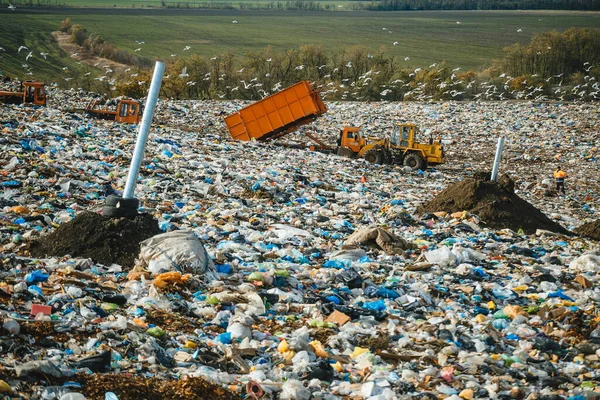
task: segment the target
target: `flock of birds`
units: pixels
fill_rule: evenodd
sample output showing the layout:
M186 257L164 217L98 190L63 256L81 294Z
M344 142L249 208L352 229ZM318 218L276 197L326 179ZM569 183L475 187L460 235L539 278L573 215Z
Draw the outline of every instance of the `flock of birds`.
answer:
M398 98L393 92L400 93L404 100L433 101L440 92L446 98L460 100L477 83L479 92L471 96L475 101L482 101L516 99L542 101L550 99L539 85L529 84L525 81L515 85L514 78L504 73L499 76L501 83L466 81L460 78L460 68L453 69L449 79L437 78L430 82L419 82L408 78L414 78L423 68L417 68L409 74L407 80L397 79L385 83L377 82L381 99ZM322 79L310 83L319 90L324 100L335 95L343 100L363 100L365 89L373 90L376 77L380 72L372 69L360 75L357 79L345 78L340 74L340 68L324 65L316 66ZM600 100L600 85L593 76L584 75L584 83L568 88L563 88L563 73L549 77L545 81L553 86L553 97L563 100L567 94L584 99ZM241 90L251 90L263 98L282 89L283 82L273 83L271 73L267 72L264 76L265 80L260 77L254 77L248 81L240 78L238 86L225 86L226 92L217 93L219 98L232 97ZM109 63L102 65L96 62L93 66L103 70L94 80L108 84L111 90L116 90L117 77L115 75L115 67ZM33 73L27 62L35 55L27 46L21 45L17 51L20 56L23 50L25 62L21 65L31 77ZM140 73L131 73L131 68L127 68L122 71L130 84L134 78L139 86L147 85L148 81L135 79ZM196 86L200 81L191 79L185 66L177 77L185 80L185 84L189 87ZM351 60L344 65L346 76L353 75L348 73L354 66ZM142 51L145 41L136 40L137 47L133 52L138 53ZM428 72L440 72L438 64L434 63L428 66ZM294 69L299 72L308 70L308 65L297 65ZM201 79L208 82L212 79L211 72L207 72ZM584 65L584 71L589 72L593 66L587 61ZM223 82L227 75L221 73L216 79ZM190 45L185 45L181 52L188 52L192 49ZM49 53L39 52L40 56L47 60ZM71 53L71 58L81 58L80 53ZM74 79L71 75L63 78L67 83ZM62 67L64 74L70 73L69 67ZM383 32L394 33L390 29L383 27ZM171 75L165 75L162 80L172 79ZM88 71L83 75L88 78L92 73ZM244 67L236 72L243 75ZM209 59L214 62L218 60L216 56ZM9 9L15 11L14 5L9 5ZM266 62L271 63L273 58L267 58ZM0 46L0 53L7 51ZM407 56L403 60L407 62L411 59ZM232 24L238 24L238 20L233 20ZM400 43L395 40L394 47ZM369 53L368 58L374 58ZM81 65L83 60L76 63Z

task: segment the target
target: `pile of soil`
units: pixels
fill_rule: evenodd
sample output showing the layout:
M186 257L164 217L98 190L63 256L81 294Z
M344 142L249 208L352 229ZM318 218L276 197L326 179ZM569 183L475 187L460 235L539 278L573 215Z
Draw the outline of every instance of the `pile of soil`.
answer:
M444 211L450 213L466 211L479 216L486 225L495 229L509 228L515 231L520 229L529 234L533 234L538 229L548 230L554 232L566 234L571 233L559 224L548 217L532 205L518 196L514 192L514 181L506 175L501 176L497 182L490 181L489 173L478 173L471 178L467 178L448 187L434 198L418 207L417 211L421 213Z
M120 218L106 217L96 213L86 212L77 216L72 220L63 224L52 233L32 242L28 248L33 257L59 256L69 255L73 257L91 258L94 262L106 265L115 263L127 268L133 267L139 253L139 243L158 234L162 233L158 226L158 221L148 214L140 214L133 218Z
M600 241L600 219L592 222L587 223L575 229L574 232L580 236L588 238L595 240Z
M97 373L92 375L80 374L75 376L77 382L82 383L82 392L89 400L104 400L106 392L112 391L121 400L139 400L143 399L152 400L172 399L199 400L203 399L222 400L240 399L240 395L236 395L216 384L198 377L178 380L167 380L156 377L146 378L123 373L119 374L101 374Z

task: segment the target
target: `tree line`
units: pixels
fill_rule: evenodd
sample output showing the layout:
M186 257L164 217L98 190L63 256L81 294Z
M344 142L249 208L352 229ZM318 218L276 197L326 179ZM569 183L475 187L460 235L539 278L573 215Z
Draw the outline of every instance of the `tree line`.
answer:
M271 46L261 51L250 52L242 57L227 52L210 59L197 54L168 61L160 96L173 99L234 99L255 100L265 97L301 80L309 80L314 88L327 100L369 101L438 100L500 100L511 99L534 100L600 100L600 29L573 28L561 33L554 31L535 35L527 46L518 44L505 48L503 58L482 71L473 71L450 67L445 61L421 68L407 68L396 58L363 46L355 46L327 52L321 46L307 45L284 51L275 51ZM98 80L88 74L74 74L75 82L63 83L64 87L77 87L111 96L121 95L136 98L143 98L147 92L152 74L150 59L138 64L136 69L120 75L111 74L110 79ZM68 28L74 41L94 50L95 34L82 34L83 29L74 25ZM120 54L120 50L112 48L113 54Z
M366 3L361 2L353 5L353 9L362 9L376 11L443 10L584 10L589 11L596 10L600 10L600 0L376 0Z

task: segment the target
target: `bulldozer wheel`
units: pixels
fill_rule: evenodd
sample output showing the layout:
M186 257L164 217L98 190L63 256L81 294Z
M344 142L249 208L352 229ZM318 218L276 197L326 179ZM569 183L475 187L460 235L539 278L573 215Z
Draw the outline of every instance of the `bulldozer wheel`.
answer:
M382 162L382 153L376 150L368 150L363 156L364 159L370 163L379 164L383 163Z
M345 147L340 147L337 152L338 155L341 156L349 158L354 158L355 156L354 152L353 151Z
M384 149L383 152L383 161L382 159L383 164L392 164L393 160L393 159L392 155L390 151L386 149Z
M405 157L404 161L404 165L409 167L413 169L414 170L424 169L425 161L421 156L415 153L410 153Z

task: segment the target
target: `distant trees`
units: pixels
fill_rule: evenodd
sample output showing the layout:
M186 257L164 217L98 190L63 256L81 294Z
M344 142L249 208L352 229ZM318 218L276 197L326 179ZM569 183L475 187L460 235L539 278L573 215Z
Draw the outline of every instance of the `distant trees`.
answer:
M517 44L505 48L505 55L501 66L502 70L514 76L527 75L538 75L544 78L561 74L568 76L577 73L587 72L600 64L600 29L584 29L572 28L562 33L555 31L547 32L534 36L529 45L524 46Z
M66 19L62 21L60 27L60 31L64 32L66 33L70 31L72 27L72 23L70 18L66 18Z
M526 9L543 10L600 10L600 0L375 0L368 3L359 3L352 5L356 9L363 9L377 11L408 10L522 10Z
M207 60L198 55L168 63L161 95L175 99L239 99L256 100L278 91L301 80L309 80L314 88L327 100L381 101L424 100L490 100L523 99L537 100L564 99L600 100L599 84L600 68L598 30L574 29L563 33L551 32L536 36L528 46L516 45L506 48L506 56L502 61L486 70L478 72L452 68L443 62L424 68L409 69L401 68L398 60L363 46L344 48L334 52L327 52L320 46L308 45L278 53L270 47L260 52L252 52L239 59L228 53ZM547 54L536 54L544 48Z
M308 80L325 100L379 101L419 100L424 101L455 100L499 100L512 99L535 100L600 100L600 29L573 29L561 33L554 31L535 35L528 45L515 44L504 49L504 58L483 71L464 71L442 62L418 68L406 68L401 60L386 55L383 51L363 46L354 46L329 52L317 45L306 45L283 51L276 51L271 47L239 57L225 52L209 59L197 54L168 61L160 96L179 100L186 99L237 99L254 100L263 98L301 80ZM78 80L72 81L87 88L92 86L100 92L141 98L147 92L152 71L150 60L137 58L105 41L100 35L89 33L79 25L72 25L69 30L72 38L94 54L137 67L135 71L117 76L116 72L107 79L91 82L87 74L84 82Z

